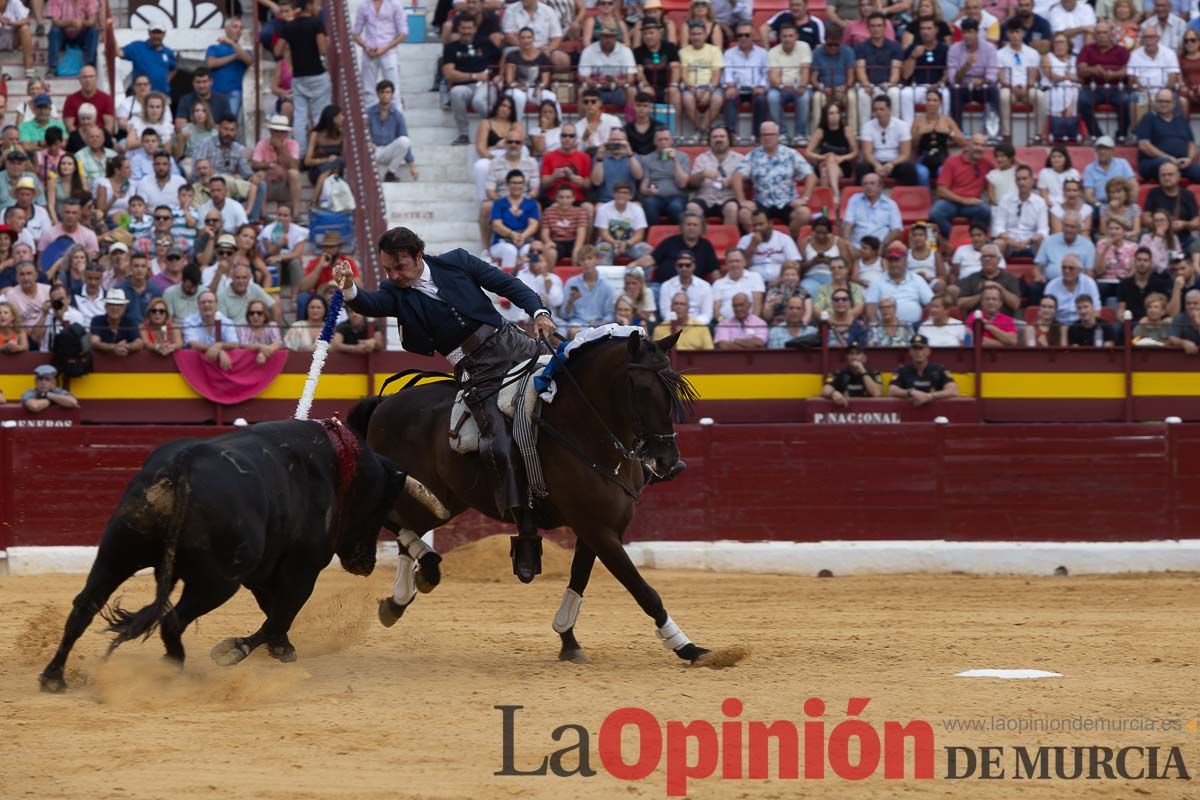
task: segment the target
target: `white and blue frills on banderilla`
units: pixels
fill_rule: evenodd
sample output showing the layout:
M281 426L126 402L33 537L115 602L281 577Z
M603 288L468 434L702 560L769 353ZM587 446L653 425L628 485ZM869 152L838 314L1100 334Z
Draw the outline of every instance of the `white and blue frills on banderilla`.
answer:
M318 382L326 360L337 319L343 304L343 294L341 289L336 289L331 299L322 330L314 347L313 355L305 384L294 415L295 420L308 420L310 414Z

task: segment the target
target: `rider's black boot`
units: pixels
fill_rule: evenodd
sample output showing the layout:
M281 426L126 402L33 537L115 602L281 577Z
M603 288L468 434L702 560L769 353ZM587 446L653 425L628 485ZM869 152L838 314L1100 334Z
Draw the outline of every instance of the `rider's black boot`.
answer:
M518 535L510 537L510 553L514 573L522 583L530 583L542 570L541 558L542 554L542 538L532 524L532 516L529 510L521 508L510 509L518 523Z

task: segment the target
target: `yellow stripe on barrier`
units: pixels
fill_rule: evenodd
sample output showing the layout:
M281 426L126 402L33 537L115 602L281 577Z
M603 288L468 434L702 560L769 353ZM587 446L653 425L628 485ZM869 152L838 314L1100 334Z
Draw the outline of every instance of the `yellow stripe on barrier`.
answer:
M195 399L200 397L178 373L94 373L71 381L71 390L79 399L112 400L118 399L139 400L164 400ZM363 374L327 374L322 376L315 396L320 399L357 399L367 394L367 376ZM258 396L258 399L293 400L299 397L306 379L306 374L282 373ZM32 376L0 376L0 386L11 401L18 399L21 392L32 387Z
M819 393L823 380L820 375L795 373L761 374L745 373L741 374L691 374L687 375L702 400L775 400L813 397Z
M1103 373L1045 373L985 372L982 376L982 397L988 399L1120 399L1125 397L1124 372Z
M1134 372L1133 377L1133 395L1138 396L1200 396L1200 373L1190 372Z

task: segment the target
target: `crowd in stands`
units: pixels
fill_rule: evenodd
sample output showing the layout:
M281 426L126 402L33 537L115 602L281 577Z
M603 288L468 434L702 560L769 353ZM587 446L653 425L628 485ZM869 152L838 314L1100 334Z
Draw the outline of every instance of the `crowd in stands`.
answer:
M980 342L988 347L1122 345L1127 314L1135 343L1200 349L1200 218L1189 182L1200 183L1200 161L1188 117L1200 89L1200 9L1170 0L1087 2L1080 0L837 0L811 14L806 0L764 17L748 1L698 0L664 9L662 1L464 0L440 4L436 18L444 48L438 80L461 145L471 145L470 112L481 115L473 139L481 244L494 261L540 293L566 334L595 323L629 319L650 329L685 330L683 348L747 349L814 345L906 346L919 335L938 348ZM626 292L614 291L596 265L626 265Z
M0 28L10 48L22 49L28 70L27 96L19 102L0 95L0 215L0 353L55 352L57 341L77 340L86 349L122 357L145 350L166 357L181 349L200 349L213 364L229 369L228 349L252 350L259 365L278 349L312 350L325 318L333 263L345 257L343 238L336 228L316 238L309 233L310 216L322 211L345 212L344 115L332 98L325 60L330 45L319 0L272 3L263 32L263 57L279 60L273 107L263 109L264 134L255 142L252 118L243 106L243 86L255 54L243 39L243 20L232 16L190 77L190 91L171 93L178 65L162 25L152 25L146 36L114 50L131 67L126 95L118 101L99 88L95 49L108 24L94 0L52 0L34 3L32 16L19 0L9 0ZM358 11L353 34L368 85L368 129L381 179L419 178L396 86L399 77L391 50L405 40L407 9L394 0L368 1ZM332 345L335 352L364 352L383 347L383 336L344 310ZM75 75L79 87L56 108L47 79ZM30 48L48 32L47 75L33 71Z

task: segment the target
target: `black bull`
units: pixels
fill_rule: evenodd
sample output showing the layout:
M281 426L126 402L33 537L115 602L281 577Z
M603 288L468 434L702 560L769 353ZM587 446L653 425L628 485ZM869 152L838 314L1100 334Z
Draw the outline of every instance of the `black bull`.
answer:
M370 451L337 420L264 423L208 439L181 439L155 449L127 488L104 533L86 585L74 601L59 648L39 678L44 690L64 690L64 666L71 648L118 586L142 568L155 567L155 601L134 613L113 606L103 614L115 636L109 652L122 642L150 634L158 626L169 659L184 662L181 635L189 623L223 604L243 585L250 589L267 619L250 637L226 639L213 649L213 658L224 665L238 662L263 643L273 657L287 661L296 659L287 631L311 593L318 575L336 553L347 572L368 576L375 566L377 534L397 497L405 491L406 477L392 462ZM177 581L185 582L179 602L172 607L169 597Z

